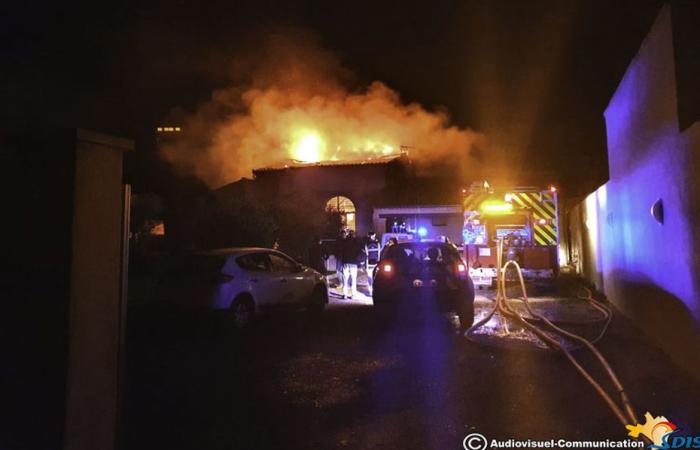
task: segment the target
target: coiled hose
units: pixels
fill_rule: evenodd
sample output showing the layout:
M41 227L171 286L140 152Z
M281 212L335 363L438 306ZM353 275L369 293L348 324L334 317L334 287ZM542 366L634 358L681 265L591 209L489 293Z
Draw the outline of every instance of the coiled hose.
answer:
M584 288L584 295L578 294L578 298L586 301L602 314L605 323L599 335L595 339L590 340L561 328L545 317L537 313L531 308L520 266L516 262L511 260L503 264L503 240L499 239L497 249L497 265L499 269L497 275L497 292L495 306L487 315L469 328L465 333L465 337L472 340L474 331L488 322L496 313L517 323L532 333L550 348L562 352L577 370L603 399L623 426L637 423L636 415L622 384L609 363L594 344L600 340L607 330L612 319L612 310L605 305L593 299L591 290ZM619 397L618 402L602 387L574 356L568 348L559 340L552 337L550 333L580 344L591 351L604 369ZM530 317L526 318L512 308L506 295L506 284L504 274L507 268L511 265L515 267L522 291L522 301Z

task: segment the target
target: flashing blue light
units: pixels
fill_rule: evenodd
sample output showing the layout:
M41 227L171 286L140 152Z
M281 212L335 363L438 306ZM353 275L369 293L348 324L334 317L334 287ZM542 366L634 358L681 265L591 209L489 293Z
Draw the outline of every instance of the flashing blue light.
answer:
M425 237L427 234L427 229L424 227L419 227L417 231L418 235L421 237Z

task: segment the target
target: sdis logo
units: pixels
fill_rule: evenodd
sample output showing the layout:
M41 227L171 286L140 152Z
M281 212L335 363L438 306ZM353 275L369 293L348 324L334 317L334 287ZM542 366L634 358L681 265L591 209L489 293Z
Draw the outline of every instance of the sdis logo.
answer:
M628 435L634 438L637 438L642 435L648 438L653 443L647 448L664 450L671 449L700 449L700 436L689 436L675 435L680 431L678 427L663 416L653 417L648 411L645 415L646 423L644 424L627 425Z

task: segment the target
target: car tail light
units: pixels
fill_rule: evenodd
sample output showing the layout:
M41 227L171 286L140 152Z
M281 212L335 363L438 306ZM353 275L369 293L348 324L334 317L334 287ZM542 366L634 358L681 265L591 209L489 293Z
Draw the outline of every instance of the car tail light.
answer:
M384 264L382 268L383 271L387 273L388 273L392 272L393 268L391 264Z
M461 262L457 264L455 274L459 279L464 279L468 277L467 273L467 269L466 265L462 262Z

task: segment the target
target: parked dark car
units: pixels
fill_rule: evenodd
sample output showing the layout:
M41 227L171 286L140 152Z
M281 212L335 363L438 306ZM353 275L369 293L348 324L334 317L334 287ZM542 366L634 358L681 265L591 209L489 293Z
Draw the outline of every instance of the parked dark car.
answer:
M439 241L421 241L419 242L404 242L386 246L383 250L380 261L376 268L373 295L374 304L379 312L388 317L402 318L425 313L429 310L440 312L454 312L459 316L461 328L465 329L472 325L474 317L474 286L466 267L457 250L452 244Z

